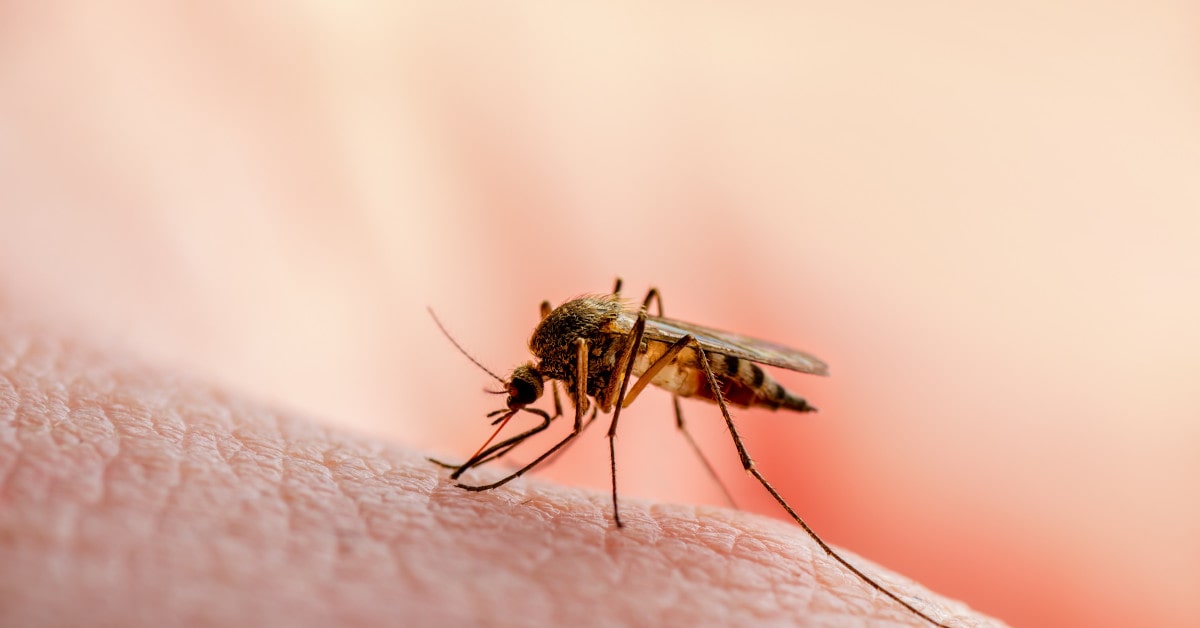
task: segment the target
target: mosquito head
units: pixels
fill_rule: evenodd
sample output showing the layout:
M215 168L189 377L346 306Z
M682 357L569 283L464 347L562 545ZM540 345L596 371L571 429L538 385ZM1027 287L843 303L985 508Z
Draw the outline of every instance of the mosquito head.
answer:
M514 369L507 383L507 405L510 410L516 410L521 409L539 399L543 393L544 379L533 363L526 363Z

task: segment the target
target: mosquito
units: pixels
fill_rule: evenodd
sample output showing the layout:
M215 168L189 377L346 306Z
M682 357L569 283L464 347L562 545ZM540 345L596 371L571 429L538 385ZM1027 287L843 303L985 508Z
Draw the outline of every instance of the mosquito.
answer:
M664 317L660 291L651 287L638 309L632 309L620 296L622 281L618 278L611 294L580 296L553 309L548 301L541 303L541 320L530 338L529 347L536 359L516 367L505 380L476 360L454 339L430 309L435 323L460 352L501 384L504 390L490 392L507 395L505 407L487 414L497 428L474 455L458 466L430 460L453 471L449 477L456 481L465 471L504 456L523 442L547 429L563 412L558 389L560 381L574 407L574 423L570 433L523 467L493 483L480 485L455 484L468 491L485 491L503 486L560 453L596 418L597 412L613 414L607 434L610 451L614 523L622 528L616 485L615 438L622 409L630 405L650 383L672 393L677 426L699 456L710 475L725 489L684 424L679 398L692 397L715 403L720 409L744 470L757 480L791 518L831 557L868 585L933 625L946 627L883 586L842 557L809 526L756 468L732 419L729 406L780 409L815 413L816 408L775 381L760 364L813 375L828 376L828 365L812 355L775 343ZM510 419L522 411L541 418L539 425L493 444ZM554 414L530 406L542 397L548 381L553 390ZM647 314L653 304L659 314Z

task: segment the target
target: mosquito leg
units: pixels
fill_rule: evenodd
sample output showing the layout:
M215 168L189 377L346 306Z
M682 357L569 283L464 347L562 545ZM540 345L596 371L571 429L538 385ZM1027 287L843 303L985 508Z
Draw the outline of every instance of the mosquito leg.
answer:
M441 467L456 469L451 475L451 479L456 479L467 469L480 465L500 457L516 446L530 437L543 431L550 425L551 417L543 411L537 409L525 408L526 411L540 416L543 420L540 424L526 431L504 440L480 452L467 461L459 465L451 465L428 457L428 459Z
M508 453L527 438L544 430L544 426L529 431L490 447L480 455L486 456L476 461L473 461L470 467L478 467L500 458ZM457 480L457 476L451 478Z
M436 465L447 469L451 469L457 472L461 469L464 471L470 468L478 467L500 458L520 443L513 443L508 445L504 452L499 452L482 459L474 461L469 465L464 468L465 463L461 464L453 464L444 462L431 457L425 458L430 462ZM452 479L457 479L460 473L452 474Z
M551 385L555 412L554 414L554 418L562 416L562 406L559 393L559 386L557 380L552 380Z
M544 431L549 425L549 418L543 417L542 423L526 431L509 438L489 447L459 466L451 476L451 479L456 479L467 469L486 463L503 455L530 437Z
M673 394L672 398L676 419L677 427L686 439L712 480L717 484L729 506L737 508L736 503L728 489L718 476L715 470L691 434L686 428L678 395ZM665 316L661 293L655 288L650 288L643 302L643 308L649 309L652 303L657 305L658 316ZM691 336L680 340L685 345L691 341Z
M635 401L637 397L658 374L664 368L670 364L686 346L694 340L690 334L674 342L664 353L639 376L638 380L623 396L622 406L629 406ZM629 360L632 366L633 360Z
M825 542L795 511L775 488L761 474L748 454L733 422L717 381L705 352L698 342L693 345L699 356L701 365L704 370L714 397L720 409L736 448L744 469L753 476L799 526L816 542L825 553L879 592L895 601L910 611L934 625L944 628L948 627L930 617L884 587L850 563Z
M477 467L502 457L530 437L545 430L549 425L549 421L558 418L559 414L551 416L538 409L527 408L523 410L539 415L543 418L543 424L496 444L481 452L470 461L470 467ZM443 463L437 463L457 470L461 465L450 466ZM451 478L457 480L457 474Z
M648 310L652 301L657 301L658 311L657 316L664 316L661 295L657 288L650 288L648 291L646 296L643 301L643 308Z
M633 403L637 396L653 379L660 371L671 363L684 348L695 342L694 337L690 335L686 335L671 345L666 352L643 372L636 383L626 393L622 406L627 406ZM682 433L714 482L718 485L729 505L736 508L736 504L727 488L721 480L685 425L678 395L672 395L673 400L677 427Z
M553 453L561 448L568 443L578 435L578 431L574 430L562 440L537 458L517 471L505 477L498 481L484 485L469 485L460 483L455 486L474 492L490 490L497 488L521 476L536 466Z
M517 446L519 442L506 444L502 443L498 446L503 448L501 450L494 453L473 463L470 468L481 466L498 459L504 456ZM457 477L453 477L452 479L457 479ZM455 467L456 471L459 467ZM494 449L494 447L488 449Z
M451 476L454 480L466 469L483 464L498 457L516 445L528 438L544 430L548 427L551 417L543 411L535 409L524 409L543 418L540 425L488 447L479 451L465 462L453 467L457 472ZM508 410L503 416L492 423L493 425L507 420L517 412ZM491 413L488 418L498 413Z
M726 485L722 482L715 470L691 434L687 429L683 418L679 396L673 394L672 398L676 419L676 425L687 441L705 468L711 479L717 484L729 506L737 509L737 505ZM643 307L648 311L652 303L657 306L657 316L665 316L661 292L656 288L650 288L643 301ZM684 346L693 339L689 336L680 340ZM639 382L640 385L646 374L643 375Z
M588 348L587 342L584 338L576 341L577 353L577 375L575 395L575 416L572 431L560 441L538 457L515 472L493 483L485 485L476 485L456 484L461 488L472 491L483 491L493 489L503 485L519 477L539 464L573 440L582 430L583 424L584 400L586 400L588 367L587 368ZM545 424L549 423L548 419Z
M589 426L594 422L598 414L599 407L596 403L592 408L589 418L583 423L581 430L581 434L586 431ZM542 464L543 468L552 464L562 456L574 441L572 442L545 460Z
M545 468L551 465L561 457L570 447L575 441L573 440L561 449L553 454L541 463L541 467ZM595 420L598 414L599 407L597 403L592 408L590 415L587 420L583 422L580 435L582 435ZM499 457L501 453L491 458L480 463L480 464Z
M624 370L616 400L613 416L607 435L609 440L614 518L617 527L623 527L619 517L619 509L617 495L617 481L615 455L615 438L618 421L632 374L636 353L641 344L646 324L646 313L644 307L640 312L628 341L617 360L618 367L623 364Z
M705 468L709 476L719 487L727 503L736 509L737 505L729 490L721 480L694 438L687 429L683 417L678 395L672 395L677 427L683 435ZM669 363L685 347L694 339L689 335L679 340L653 365L643 374L628 394L625 405L629 405L658 372ZM643 308L648 310L652 304L657 306L658 316L665 316L661 294L656 288L650 288L643 301Z
M720 489L728 505L732 508L739 508L732 495L711 464L685 425L678 396L673 395L673 401L677 427L683 435L706 470L711 479Z

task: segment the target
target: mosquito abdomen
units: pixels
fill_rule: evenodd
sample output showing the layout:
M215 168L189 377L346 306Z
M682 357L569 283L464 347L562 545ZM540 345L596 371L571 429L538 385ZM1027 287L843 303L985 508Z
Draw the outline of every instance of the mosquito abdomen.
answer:
M724 380L723 393L728 400L739 405L766 407L772 409L784 409L801 412L816 411L815 407L811 406L804 398L794 394L776 381L758 364L750 360L724 354L709 354L711 367L720 380Z

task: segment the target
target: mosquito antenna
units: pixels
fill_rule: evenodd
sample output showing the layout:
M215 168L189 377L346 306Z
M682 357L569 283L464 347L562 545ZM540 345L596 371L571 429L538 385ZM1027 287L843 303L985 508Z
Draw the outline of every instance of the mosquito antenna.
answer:
M455 347L461 353L466 357L474 364L499 382L503 385L508 383L494 373L477 360L460 345L448 331L438 318L431 307L427 307L427 310L440 330Z

